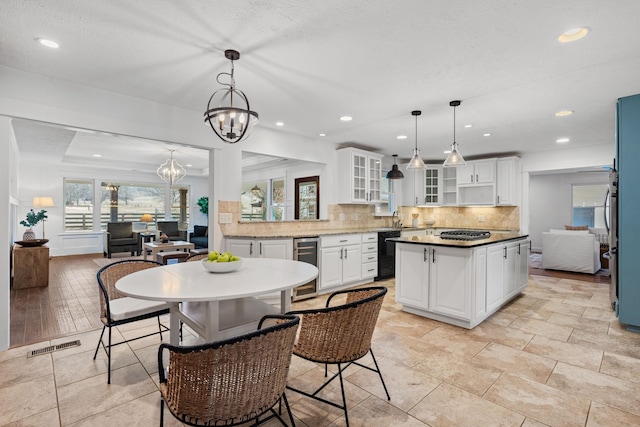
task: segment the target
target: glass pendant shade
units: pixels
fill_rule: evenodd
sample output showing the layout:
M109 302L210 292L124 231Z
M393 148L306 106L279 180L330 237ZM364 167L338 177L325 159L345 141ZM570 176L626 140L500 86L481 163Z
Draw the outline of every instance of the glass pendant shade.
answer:
M407 166L407 170L422 170L426 169L426 165L420 156L419 150L417 146L418 142L417 129L417 120L419 115L421 115L421 111L415 110L410 113L415 117L415 146L414 150L413 155Z
M458 150L456 140L455 134L456 126L456 121L455 108L461 104L461 101L455 100L449 103L450 106L453 107L454 112L453 131L453 142L451 147L451 151L448 155L443 164L443 167L454 167L467 165L463 157Z
M166 161L157 169L157 173L160 178L165 181L172 185L178 182L183 179L186 175L186 171L178 162L173 159L173 150L171 150L171 157Z
M395 154L393 155L394 159L394 163L391 170L387 173L386 178L389 179L402 179L404 178L404 174L400 171L396 162L397 155Z
M211 96L207 105L207 109L204 115L204 121L209 124L216 135L225 142L230 143L236 143L246 139L250 134L253 127L258 123L259 119L258 113L251 110L248 99L243 92L235 88L234 71L233 61L239 59L240 53L234 50L225 50L225 57L231 61L231 73L222 73L218 74L217 79L218 83L229 87L215 91ZM228 75L230 78L230 83L224 83L219 80L221 75Z

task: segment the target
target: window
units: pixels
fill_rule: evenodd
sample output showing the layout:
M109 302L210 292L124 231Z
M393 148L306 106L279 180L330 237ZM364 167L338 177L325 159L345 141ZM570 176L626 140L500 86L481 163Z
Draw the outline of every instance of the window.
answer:
M93 210L94 184L93 180L86 180L64 179L64 227L65 231L89 230L93 230Z
M586 225L592 228L605 228L604 219L604 204L608 186L607 184L597 184L593 185L572 185L572 225L577 226L582 225Z
M382 202L375 204L375 215L391 215L394 210L394 190L395 180L391 180L386 178L388 170L382 170L381 189L381 193L380 198Z
M273 179L255 182L243 183L241 196L242 210L242 219L246 221L259 220L280 221L285 219L285 182L284 178L275 178Z

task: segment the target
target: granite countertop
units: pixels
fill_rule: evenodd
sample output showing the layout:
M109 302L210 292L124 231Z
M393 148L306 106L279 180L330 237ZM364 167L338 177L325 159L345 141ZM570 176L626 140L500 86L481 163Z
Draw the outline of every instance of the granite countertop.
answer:
M386 227L362 227L364 228L340 229L329 229L309 231L310 230L290 230L264 231L248 233L234 232L224 235L225 238L262 238L266 239L285 238L294 238L315 237L346 234L369 233L374 233L388 231L408 231L425 230L425 236L419 236L420 238L425 237L440 238L436 236L426 236L426 230L433 229L433 230L442 229L462 229L462 227L404 227L400 228ZM512 234L516 232L497 231L490 230L493 234L502 233ZM462 246L460 245L451 245L454 246Z
M463 247L468 248L475 247L508 241L525 239L529 236L515 232L505 232L491 231L491 236L485 239L471 240L464 240L444 239L435 235L429 235L400 238L392 238L387 240L401 243L432 245L451 247Z

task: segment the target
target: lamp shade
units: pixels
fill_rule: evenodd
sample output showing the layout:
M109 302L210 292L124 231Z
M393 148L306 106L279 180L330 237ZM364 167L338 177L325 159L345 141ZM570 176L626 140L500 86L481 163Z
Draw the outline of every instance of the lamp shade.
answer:
M394 159L394 164L392 165L392 169L387 173L386 178L389 179L402 179L404 178L404 174L400 171L396 162L397 155L395 154L393 155Z
M141 218L140 219L141 222L153 222L153 218L151 214L143 214Z
M34 197L33 200L33 207L52 207L54 206L53 197L40 196L38 197Z
M426 166L420 155L418 147L418 141L417 132L418 128L417 123L418 116L422 114L420 110L415 110L410 113L415 117L415 146L412 158L410 160L407 166L407 170L425 170Z

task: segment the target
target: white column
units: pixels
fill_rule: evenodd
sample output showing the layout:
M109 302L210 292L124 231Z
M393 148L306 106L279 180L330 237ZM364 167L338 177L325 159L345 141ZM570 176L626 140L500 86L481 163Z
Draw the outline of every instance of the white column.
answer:
M0 242L4 242L0 247L0 352L7 350L10 344L10 280L9 259L10 255L9 244L11 241L10 231L16 226L11 224L10 205L9 201L11 194L11 173L10 160L13 156L12 141L13 137L11 123L11 119L0 115L0 144L9 155L0 156L0 200L4 200L0 209Z

